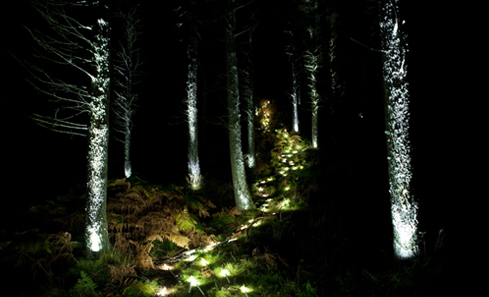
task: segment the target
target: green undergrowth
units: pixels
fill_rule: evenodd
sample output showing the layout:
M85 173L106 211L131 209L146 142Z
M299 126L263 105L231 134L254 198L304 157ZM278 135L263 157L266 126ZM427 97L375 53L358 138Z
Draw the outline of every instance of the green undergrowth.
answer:
M172 296L202 296L201 290L207 296L426 296L426 292L436 293L431 288L440 281L445 265L444 258L438 255L422 257L413 261L397 262L384 253L371 253L366 242L367 252L359 253L360 249L352 234L344 230L344 220L328 202L342 199L331 194L321 182L325 176L333 176L335 168L321 166L324 152L310 147L299 135L279 128L267 130L260 145L270 150L258 152L261 162L252 174L255 179L250 185L256 210L242 212L235 209L232 185L207 177L203 189L196 191L177 185L154 185L138 177L110 181L107 206L110 237L113 248L94 259L87 259L83 252L83 192L75 191L30 208L22 215L32 218L16 230L0 231L0 260L3 267L13 267L12 274L3 279L10 283L20 279L30 286L17 287L7 286L9 296L163 296L163 291ZM183 256L183 251L195 250L190 256ZM213 243L220 243L208 249L201 248Z

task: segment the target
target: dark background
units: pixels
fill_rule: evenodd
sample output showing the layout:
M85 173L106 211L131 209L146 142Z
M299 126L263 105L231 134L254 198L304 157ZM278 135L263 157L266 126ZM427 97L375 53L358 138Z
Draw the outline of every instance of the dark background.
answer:
M382 79L380 54L351 41L350 37L374 48L379 48L378 29L378 13L375 1L350 1L337 1L339 16L337 46L340 78L345 84L345 95L333 105L325 100L319 116L320 125L319 140L326 162L344 162L346 174L334 177L335 183L324 181L326 186L335 187L339 205L344 207L344 213L357 220L389 220L389 201L384 127ZM457 62L445 58L458 50L459 43L454 42L451 7L443 6L429 7L414 1L405 1L401 13L406 22L410 50L408 64L411 98L411 135L416 195L420 202L421 221L427 231L435 235L441 227L453 231L458 222L454 214L467 208L456 203L462 183L457 178L461 173L456 143L461 139L457 114L459 108L455 103L459 98ZM52 106L25 81L26 72L11 54L23 60L30 57L34 44L21 25L42 26L42 21L22 1L6 4L2 28L5 47L3 65L1 123L3 130L1 153L4 159L3 195L5 210L16 206L23 207L65 194L74 184L85 184L86 138L59 134L41 128L27 117L33 112L51 116ZM172 183L183 184L187 173L186 161L187 140L184 105L187 62L185 28L176 28L176 23L180 22L173 10L177 6L166 1L141 1L141 18L144 24L143 49L145 61L143 82L133 129L132 151L133 173L151 182L166 184ZM225 63L222 21L205 23L200 30L199 100L205 100L206 118L200 121L200 155L203 173L226 181L230 180L226 122ZM288 2L271 0L252 3L260 22L253 36L255 61L255 97L272 99L284 116L284 124L290 126L291 108L287 94L290 90L289 65L283 51L285 44L283 20L296 12L289 10ZM123 178L123 146L111 138L109 157L109 178ZM307 96L303 91L300 115L302 136L310 138ZM238 27L243 28L249 20L246 8L237 12ZM209 11L201 10L206 21L214 17ZM328 67L323 67L320 75L328 76ZM324 82L319 88L324 90L329 87Z

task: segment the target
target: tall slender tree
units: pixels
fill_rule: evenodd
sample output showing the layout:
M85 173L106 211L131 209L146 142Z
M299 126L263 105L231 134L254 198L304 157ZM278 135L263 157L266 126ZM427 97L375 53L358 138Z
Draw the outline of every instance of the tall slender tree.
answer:
M305 47L306 47L304 54L304 64L308 81L309 95L311 102L311 136L312 146L317 149L318 146L319 122L318 118L320 97L317 86L317 77L321 56L321 47L318 41L320 33L320 23L319 4L318 0L302 0L300 7L303 12L305 20L307 20L306 24L307 38Z
M299 132L299 117L298 106L300 103L300 92L299 88L300 84L299 83L297 69L296 65L297 61L297 50L294 44L294 35L293 31L287 31L286 33L290 36L290 40L289 44L286 48L286 53L288 56L288 58L291 69L292 90L290 94L292 102L292 121L293 131L297 133Z
M109 111L109 89L110 85L109 64L109 46L110 40L109 7L107 1L99 1L92 4L85 1L69 3L57 0L48 0L43 2L33 1L34 7L48 23L51 33L29 30L35 41L44 49L43 57L50 61L62 66L64 71L63 76L53 74L39 67L32 65L34 77L33 85L41 91L51 96L55 102L65 104L56 110L55 115L51 117L36 115L32 116L37 123L54 131L76 135L88 136L86 207L85 212L86 221L85 238L87 252L99 252L110 248L107 227L106 211L109 125L108 119ZM67 72L74 75L81 73L89 78L90 83L86 85L77 85L68 81ZM82 12L95 15L90 24L85 25L72 16ZM75 120L84 114L88 114L88 123L84 122L80 123ZM73 69L75 73L69 71Z
M198 28L199 19L197 2L193 0L188 0L185 6L180 6L175 10L181 22L177 26L186 28L186 34L189 36L187 40L187 74L186 91L187 95L185 100L186 108L186 115L188 127L188 164L187 162L188 172L187 181L191 189L196 190L202 188L203 179L200 168L198 140L199 136L198 131L198 68L199 65L198 60L199 35Z
M239 87L238 74L238 64L236 51L235 30L236 23L235 16L235 4L234 0L227 0L228 7L225 22L225 36L226 58L227 89L228 111L228 122L231 166L235 200L238 210L247 210L254 207L249 190L247 185L241 136Z
M399 18L399 0L379 0L381 45L382 49L383 70L385 101L385 115L389 176L391 203L391 213L394 237L394 249L396 257L400 259L408 259L414 257L418 250L417 234L418 230L418 204L413 195L412 184L411 145L409 139L409 94L407 78L407 68L406 59L407 47L402 30L403 21Z
M333 102L339 94L340 88L341 86L338 81L337 62L336 63L337 57L337 36L338 38L336 27L336 23L338 16L338 12L334 11L329 15L328 19L330 30L329 45L328 50L329 48L329 54L328 52L329 60L330 79L331 87L331 96L329 99L330 102Z
M187 119L189 132L188 155L188 165L189 175L188 180L191 188L196 190L201 188L203 179L200 170L200 166L198 150L198 111L197 106L198 94L197 89L198 67L198 62L197 58L198 54L198 44L197 19L195 5L194 1L190 1L190 17L187 17L190 29L190 36L188 42L187 52L188 60L187 83L187 97L186 101L187 105Z
M247 157L247 162L248 168L254 168L256 164L255 141L255 116L256 111L254 95L253 72L253 49L252 44L253 28L250 28L246 35L248 37L240 47L242 54L242 67L240 67L241 77L242 96L246 104L244 110L246 116L247 138L247 146L248 150Z
M114 65L113 69L116 71L115 82L116 87L113 113L115 115L113 123L115 124L114 130L123 136L115 139L124 144L124 173L127 179L132 175L132 167L130 155L133 120L133 116L135 112L135 103L138 99L137 86L140 82L140 74L139 69L142 64L140 50L138 43L142 30L138 12L139 4L135 4L134 1L129 0L121 3L117 16L121 31L118 44L118 49L115 54Z

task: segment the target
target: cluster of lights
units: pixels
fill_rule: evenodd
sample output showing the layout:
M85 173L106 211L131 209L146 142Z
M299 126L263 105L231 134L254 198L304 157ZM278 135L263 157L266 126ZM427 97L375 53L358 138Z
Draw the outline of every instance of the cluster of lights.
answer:
M188 295L190 296L191 292L194 287L198 289L202 296L206 296L203 290L200 288L198 278L197 280L192 274L187 280L189 286ZM222 268L218 273L221 277L226 279L227 283L230 285L231 283L229 277L231 274L230 270L226 268ZM248 296L248 293L252 290L248 287L243 285L238 289L246 296ZM166 287L161 289L157 295L160 296L165 296L169 293ZM204 257L198 263L202 266L206 267L210 264ZM192 262L198 257L194 255L195 250L193 250L190 257L185 260ZM162 267L164 270L169 271L177 278L179 277L174 275L170 268L166 263ZM218 279L216 274L210 270L214 278ZM225 267L231 267L232 265L230 264Z
M261 114L260 120L261 128L264 132L270 132L271 115L273 113L271 105L269 100L265 100L265 99L260 102L259 107L256 111L256 115L258 116Z
M298 161L290 158L297 158L299 151L304 150L299 144L293 144L293 140L289 136L286 130L277 130L281 136L289 141L284 149L284 153L279 156L282 158L283 169L283 174L290 170L304 169L303 165L297 165ZM194 253L198 250L202 250L205 252L211 249L215 246L224 243L222 242L218 242L207 246L200 248L184 252L182 254L187 262L194 262L199 256ZM261 197L267 197L270 195L268 194L266 184L277 180L273 175L256 183L256 189ZM188 277L189 288L188 292L190 296L193 287L197 288L204 297L205 295L201 288L199 286L199 281L193 276ZM260 218L256 218L248 221L248 223L240 226L236 232L239 232L253 226L255 227L261 224ZM231 284L229 277L231 274L229 270L230 269L222 268L217 275L219 275L227 280L228 284ZM265 203L261 205L260 209L264 212L269 212L273 198L268 198ZM280 208L288 208L290 205L290 200L286 198L276 205ZM251 292L251 288L242 285L239 289L241 293L248 297L248 293ZM198 265L206 267L211 263L203 257L198 261ZM163 288L158 295L161 296L165 296L166 292L166 288ZM171 272L171 269L168 265L164 264L163 269ZM290 191L290 185L286 185L283 190ZM224 241L230 242L236 240L238 238L234 238ZM217 278L216 274L211 271L213 277ZM271 215L275 215L277 213L271 213ZM177 278L179 276L172 273ZM286 176L286 174L281 175Z

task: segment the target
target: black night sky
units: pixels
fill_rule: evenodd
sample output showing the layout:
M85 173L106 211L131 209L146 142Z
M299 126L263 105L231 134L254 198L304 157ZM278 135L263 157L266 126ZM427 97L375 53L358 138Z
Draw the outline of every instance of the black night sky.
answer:
M352 174L334 178L335 193L346 193L338 205L351 207L349 216L358 221L389 219L389 202L385 138L381 62L380 54L353 42L352 38L373 48L379 48L378 10L375 1L354 0L350 1L323 1L325 15L334 7L338 10L338 36L337 44L340 79L345 86L344 95L333 103L324 96L319 116L319 144L325 164L341 160ZM454 212L458 209L453 203L457 190L454 176L457 165L455 142L456 126L453 101L457 90L451 88L459 75L453 66L447 63L440 49L450 47L451 53L459 50L449 34L451 25L446 23L441 27L441 19L449 19L446 7L431 8L419 5L420 1L404 1L402 13L409 39L408 67L411 97L411 135L416 194L420 202L421 219L426 230L434 234L441 228L455 229ZM34 90L25 80L27 73L10 53L21 59L30 59L33 43L21 24L35 25L42 22L27 6L23 0L4 5L3 30L4 50L1 109L3 172L4 204L22 207L64 193L75 184L83 184L85 180L86 138L53 133L37 125L27 117L34 112L51 115L53 105L48 104L45 97ZM184 105L187 62L186 55L186 28L177 28L178 19L174 11L177 1L141 1L141 17L144 27L142 48L146 61L134 125L132 145L133 172L154 183L183 184L187 173L187 138ZM206 119L201 119L199 147L203 173L227 181L231 179L227 130L224 125L226 121L226 110L224 29L217 13L201 10L203 23L199 29L199 95L205 98ZM283 32L287 21L295 16L288 1L264 0L254 2L237 12L238 31L251 23L250 13L254 13L258 25L253 35L255 87L255 97L271 99L283 114L285 127L291 127L290 70L284 50L288 39ZM123 146L111 139L109 155L109 179L123 178ZM310 138L307 95L303 90L299 116L302 136ZM320 81L329 71L327 65L319 70L319 91L324 93L329 86ZM366 228L358 232L373 232Z

